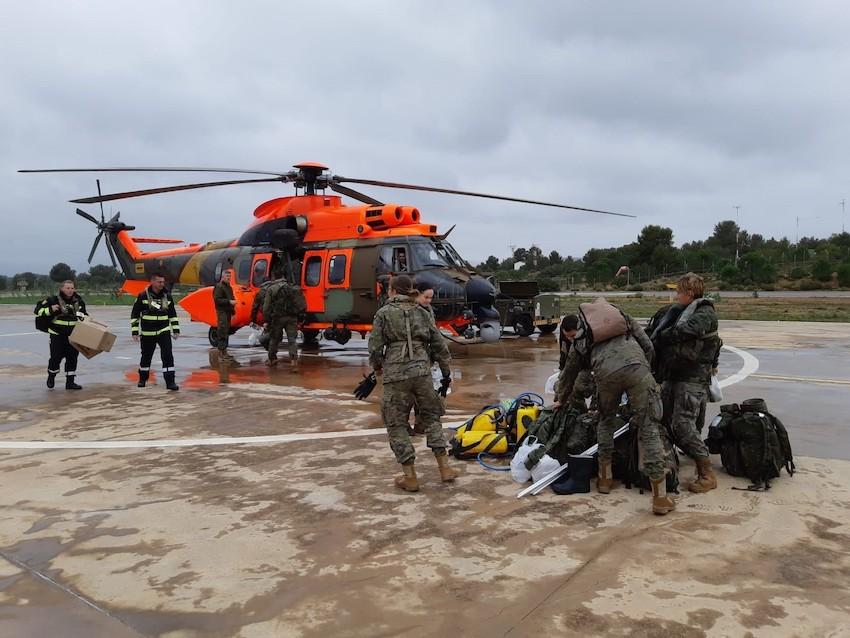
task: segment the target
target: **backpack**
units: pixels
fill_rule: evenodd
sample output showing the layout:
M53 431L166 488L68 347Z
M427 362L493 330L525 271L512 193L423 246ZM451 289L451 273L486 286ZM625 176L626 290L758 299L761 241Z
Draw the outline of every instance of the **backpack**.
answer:
M629 324L622 312L617 308L603 299L599 298L591 303L583 303L579 305L579 314L590 343L598 344L609 340L615 337L629 334Z
M770 489L770 481L779 477L783 466L791 477L796 470L787 430L783 423L768 411L764 399L746 399L741 405L735 404L722 405L718 416L709 427L706 442L711 453L719 453L724 468L730 475L747 478L752 482L746 489L751 490Z
M613 478L620 480L628 490L633 486L638 487L641 493L645 491L651 491L651 485L648 477L643 472L639 443L638 428L631 426L625 434L615 439L614 444L615 448L613 457L612 470ZM666 480L666 489L668 493L678 493L679 479L678 480L679 459L666 428L659 427L662 444L664 461L667 469Z
M34 307L35 319L35 326L37 330L48 334L53 317L49 314L45 315L38 314L41 309L49 305L49 301L45 299L38 302Z

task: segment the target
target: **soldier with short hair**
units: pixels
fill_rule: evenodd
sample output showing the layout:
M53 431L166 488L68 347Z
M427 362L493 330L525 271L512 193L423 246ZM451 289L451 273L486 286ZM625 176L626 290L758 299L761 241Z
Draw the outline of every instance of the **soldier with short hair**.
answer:
M213 292L213 299L216 310L217 322L217 347L219 351L219 359L227 361L232 359L227 350L229 344L229 340L231 319L235 312L236 302L231 283L231 270L225 270L221 275L220 281L216 285Z
M299 319L302 319L307 307L305 298L300 286L292 284L285 279L277 279L265 291L263 300L262 313L269 336L268 353L268 364L271 368L277 365L277 351L284 331L287 337L291 370L298 370L298 351L296 343Z
M614 448L613 434L618 423L617 413L623 392L627 394L632 412L632 423L637 424L640 447L643 455L643 468L650 481L653 494L652 513L663 515L675 509L675 501L666 493L666 468L659 428L662 415L660 393L649 366L653 358L653 346L644 331L633 319L601 299L599 305L608 307L617 319L621 316L624 323L622 332L599 343L583 323L578 330L558 380L556 406L565 405L573 392L576 379L581 370L592 370L597 384L600 418L597 432L599 471L596 490L607 495L613 487L612 467ZM585 306L597 306L593 303L581 305L584 312Z
M659 322L659 329L652 334L658 350L658 376L662 384L662 397L664 408L664 422L673 437L674 443L695 460L698 476L687 486L690 492L702 493L715 489L717 484L708 449L700 435L704 420L710 380L716 369L721 341L718 334L718 321L712 300L704 298L704 282L700 276L690 272L677 280L677 302Z
M44 299L36 306L35 313L38 318L44 317L50 339L50 353L46 386L51 389L55 387L55 377L59 373L61 361L65 359L66 390L79 390L83 388L75 381L79 351L70 343L69 338L77 322L87 317L85 302L75 290L74 281L67 280L62 282L57 294Z
M596 385L590 370L581 370L577 376L572 394L567 398L567 405L585 413L588 409L586 399L591 398L591 411L598 408L596 397ZM579 328L579 319L577 315L565 315L562 320L560 326L560 340L559 347L560 351L559 370L563 370L570 350ZM557 385L555 391L557 395Z
M382 415L392 450L403 471L403 475L395 479L395 486L412 493L420 490L415 468L415 452L408 430L409 409L414 400L419 409L419 417L426 432L428 447L432 449L437 461L442 482L454 481L458 473L448 466L447 445L442 432L441 419L442 407L431 377L432 360L439 365L442 375L442 388L448 389L451 382L450 356L449 351L429 312L416 302L418 293L408 275L398 275L390 281L390 296L386 304L379 309L374 318L368 346L370 363L376 374L381 375L383 380Z

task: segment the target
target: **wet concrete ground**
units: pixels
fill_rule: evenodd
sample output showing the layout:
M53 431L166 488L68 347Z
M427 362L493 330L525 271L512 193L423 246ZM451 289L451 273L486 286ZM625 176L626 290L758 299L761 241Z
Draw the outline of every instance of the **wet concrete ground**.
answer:
M206 327L184 322L184 336L175 344L180 393L168 393L160 382L143 390L135 388L136 346L129 339L125 308L91 309L94 315L115 326L120 339L112 351L80 364L80 393L43 388L47 336L33 331L30 308L0 306L0 474L5 493L0 521L0 636L361 636L502 635L705 636L844 636L850 611L850 449L846 417L850 404L850 325L726 322L720 329L725 342L757 356L760 369L724 391L728 401L761 395L788 426L800 470L794 478L782 477L767 494L729 490L746 482L721 474L721 488L705 495L680 494L676 513L661 518L648 513L649 497L631 489L563 498L550 493L517 501L510 477L464 462L456 485L440 485L432 457L424 452L417 463L423 490L417 495L401 494L390 485L396 469L380 427L378 390L364 403L349 394L366 370L365 343L357 338L344 347L324 344L305 355L301 374L264 368L262 352L246 347L244 335L234 337L237 364L220 368L206 343ZM545 337L454 348L456 378L446 420L457 422L493 400L540 389L558 361L555 339ZM9 442L110 442L163 440L188 447L8 449ZM279 436L272 444L190 445L197 438ZM744 361L731 351L722 352L721 378L739 371Z

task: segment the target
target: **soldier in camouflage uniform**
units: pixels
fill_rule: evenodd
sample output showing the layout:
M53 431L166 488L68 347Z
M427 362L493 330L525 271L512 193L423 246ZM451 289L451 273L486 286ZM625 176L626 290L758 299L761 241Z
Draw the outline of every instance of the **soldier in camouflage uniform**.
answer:
M220 360L230 360L232 358L227 351L229 340L231 319L235 311L236 302L231 284L231 271L227 270L222 273L220 281L215 287L213 293L213 297L217 318L217 344Z
M416 302L416 292L408 275L398 275L390 282L390 299L376 313L368 343L370 363L376 374L383 375L382 415L388 434L390 445L398 462L402 465L403 475L395 479L396 486L410 492L418 492L419 486L414 464L415 453L408 430L408 419L411 403L415 401L420 411L419 417L426 431L428 447L432 449L437 461L442 481L453 481L458 475L448 464L448 457L440 419L442 408L431 378L432 360L439 364L445 388L451 382L450 357L449 351L430 314Z
M711 375L716 369L721 342L718 335L718 320L711 300L703 298L704 284L702 278L692 272L680 277L677 283L677 305L669 312L680 312L674 321L661 321L660 329L653 334L653 341L658 347L658 375L662 383L662 397L664 408L664 422L677 445L696 461L697 477L688 487L690 492L702 493L716 488L716 477L712 469L709 452L700 435L703 425Z
M262 312L270 338L268 346L268 366L277 366L277 352L284 330L287 337L291 369L298 370L298 353L296 340L298 328L298 320L303 317L306 310L306 301L300 287L292 284L282 278L271 283L264 296Z
M583 413L588 411L586 399L591 398L590 410L598 410L598 405L596 394L596 386L592 374L589 370L581 370L576 379L572 393L564 405L573 408ZM579 327L579 319L577 315L567 315L562 320L560 327L561 336L559 345L560 349L559 370L563 370L568 356ZM556 395L558 389L556 385L555 391Z
M592 369L597 384L600 416L597 433L599 470L596 490L606 495L613 487L612 467L614 448L613 434L618 423L617 412L623 392L627 393L632 414L632 423L638 426L639 442L643 456L643 468L651 483L653 494L652 509L654 513L662 515L675 509L675 502L666 492L666 469L659 429L662 413L659 389L652 376L649 362L653 359L653 345L643 330L631 317L624 315L629 330L625 335L615 336L601 343L591 343L584 325L580 327L559 378L556 405L565 404L572 393L577 376L582 369Z

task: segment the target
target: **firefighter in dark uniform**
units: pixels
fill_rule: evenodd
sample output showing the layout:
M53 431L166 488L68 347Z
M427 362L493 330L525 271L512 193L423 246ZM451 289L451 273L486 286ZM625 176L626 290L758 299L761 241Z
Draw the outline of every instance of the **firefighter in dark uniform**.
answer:
M47 387L52 389L55 384L55 377L59 373L61 361L65 360L66 390L79 390L83 388L75 382L76 371L79 353L69 341L69 337L78 320L82 320L87 316L85 303L81 296L75 292L75 286L73 281L68 280L63 282L57 295L46 298L36 307L35 314L39 317L50 318L47 331L50 336L50 355L48 366Z
M165 278L160 274L155 274L151 277L150 284L137 298L131 312L131 333L134 341L141 341L141 357L139 367L139 378L138 387L144 387L150 375L150 367L155 349L159 345L163 368L163 375L167 389L175 391L180 390L175 381L175 371L171 339L177 339L180 333L180 326L172 296L165 288Z
M220 281L214 288L213 297L215 305L217 318L217 345L219 352L219 361L225 361L233 360L227 351L229 340L231 319L235 312L236 301L231 284L231 271L227 270L222 273Z

